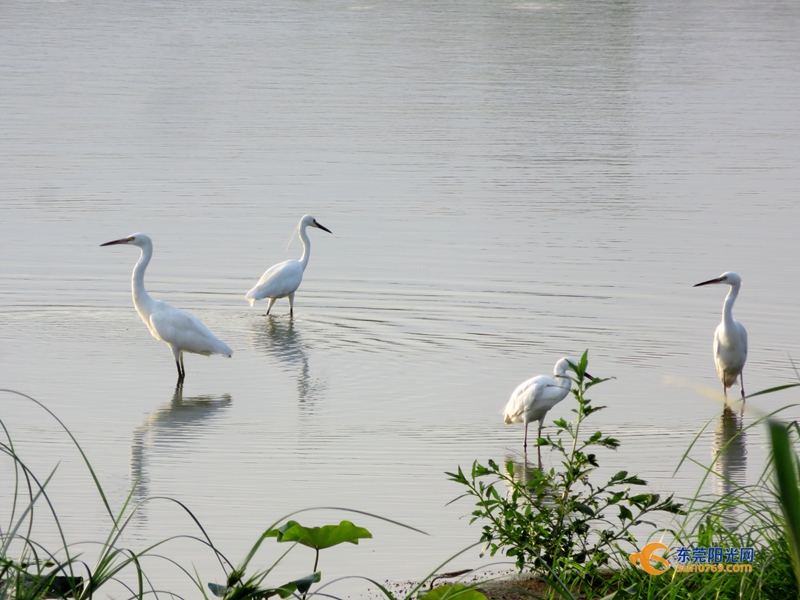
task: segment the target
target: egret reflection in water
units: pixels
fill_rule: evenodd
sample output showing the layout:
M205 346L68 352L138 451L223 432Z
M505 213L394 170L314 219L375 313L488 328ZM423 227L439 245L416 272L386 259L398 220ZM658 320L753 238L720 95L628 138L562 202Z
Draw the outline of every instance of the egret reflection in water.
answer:
M715 461L712 468L715 474L712 483L712 490L716 495L725 496L746 484L746 464L747 460L746 439L746 431L742 429L743 421L742 416L733 411L730 407L726 406L720 416L713 434L712 447L712 457Z
M513 481L526 486L527 484L535 479L535 473L541 471L540 467L528 461L526 455L506 455L503 472L507 472L506 468L510 462L512 466L511 476ZM512 491L509 489L509 493Z
M310 410L313 406L313 402L325 389L324 383L318 378L311 377L308 355L305 350L306 344L302 335L296 327L294 319L271 317L266 319L259 319L251 323L251 330L253 337L253 346L259 351L277 360L282 370L297 377L297 391L299 404Z
M149 494L150 479L147 466L148 460L156 453L172 456L187 452L196 447L195 442L200 442L214 419L232 403L231 395L225 394L217 396L203 395L188 397L183 397L183 387L178 384L170 401L149 415L145 422L134 430L131 448L130 477L131 485L136 485L132 499L137 502L146 498Z

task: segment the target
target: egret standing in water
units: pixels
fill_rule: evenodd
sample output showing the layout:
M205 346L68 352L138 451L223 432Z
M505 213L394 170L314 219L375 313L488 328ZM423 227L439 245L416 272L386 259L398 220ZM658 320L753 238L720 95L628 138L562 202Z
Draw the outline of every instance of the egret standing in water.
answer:
M694 287L712 284L730 284L730 290L723 304L722 320L715 332L713 346L714 358L718 375L723 385L725 400L727 406L727 389L734 385L738 376L741 385L742 413L744 409L745 396L742 371L746 361L748 349L747 334L744 326L732 318L732 309L739 292L741 284L741 279L739 275L733 272L727 272L716 278L696 284Z
M571 388L572 381L567 374L568 369L574 372L578 361L563 356L556 364L554 370L554 377L542 375L534 377L520 384L513 392L503 411L504 422L508 425L521 422L525 424L524 445L524 451L527 455L527 434L529 422L539 420L538 437L541 437L542 425L547 412L567 396ZM585 373L586 377L592 379L591 375ZM541 464L541 455L539 459Z
M293 307L294 295L300 284L310 256L310 241L306 233L306 228L310 226L332 233L329 229L318 223L312 215L304 215L300 221L298 227L301 240L303 244L303 253L299 261L295 260L288 260L270 267L262 276L258 282L245 296L252 307L256 300L268 298L267 315L275 302L278 298L288 297L290 306L290 316L293 316Z
M172 351L178 371L178 383L182 382L185 376L183 353L188 352L209 356L216 353L230 358L233 352L227 345L215 337L205 325L192 315L153 298L146 292L144 285L144 275L153 253L152 238L140 232L127 237L100 245L103 246L123 244L138 246L141 250L141 255L133 270L132 284L133 302L138 313L154 337L168 344Z

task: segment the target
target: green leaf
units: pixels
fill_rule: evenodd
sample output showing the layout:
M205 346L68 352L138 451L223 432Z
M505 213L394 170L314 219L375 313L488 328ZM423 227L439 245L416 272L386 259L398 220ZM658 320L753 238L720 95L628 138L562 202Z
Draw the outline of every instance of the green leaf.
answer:
M430 591L420 598L420 600L446 600L451 598L461 600L486 600L486 596L482 593L472 588L459 584L450 584L437 587Z
M647 483L646 481L638 477L639 476L634 475L624 480L624 483L632 485L646 485Z
M640 494L631 497L628 499L630 503L634 504L639 507L645 507L650 505L658 501L659 497L657 494Z
M274 590L268 590L268 592L273 592L273 595L276 593L282 598L287 598L292 595L296 591L302 594L306 594L313 583L319 582L321 579L321 572L316 572L307 576L288 583Z
M277 542L283 542L283 537L287 530L297 525L300 525L296 521L290 520L280 527L271 529L267 531L264 535L264 537L275 537Z
M619 481L624 479L628 476L628 472L624 470L620 471L613 476L610 480L612 482Z
M302 594L306 594L309 590L312 584L321 581L321 572L316 572L307 576L287 583L277 588L259 588L252 579L245 583L236 585L231 587L227 587L212 583L208 583L208 587L215 596L225 598L229 600L245 599L248 600L264 600L276 595L284 599L294 595L296 591Z
M338 525L328 525L320 527L305 527L294 521L289 521L280 527L267 532L265 537L276 537L278 542L296 542L316 550L328 548L346 542L357 544L359 539L373 538L371 533L367 529L355 526L352 522L344 520Z
M597 442L598 444L610 449L615 449L620 446L620 441L614 438L608 437L603 439L602 439Z

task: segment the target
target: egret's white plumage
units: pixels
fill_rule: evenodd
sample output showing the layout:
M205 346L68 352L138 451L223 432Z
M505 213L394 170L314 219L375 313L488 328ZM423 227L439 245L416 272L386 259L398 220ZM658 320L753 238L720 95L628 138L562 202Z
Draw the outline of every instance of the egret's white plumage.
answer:
M144 275L153 253L152 238L140 232L127 237L100 245L103 246L125 244L140 247L141 255L133 270L132 291L135 308L153 336L169 345L176 362L180 382L186 376L183 364L183 353L188 352L205 355L219 354L228 357L232 356L232 350L223 342L216 338L204 324L191 314L154 299L146 292L144 285Z
M520 384L513 392L503 411L503 415L505 424L524 423L525 427L524 442L524 450L527 451L527 436L528 424L532 421L539 421L538 434L540 438L544 419L548 411L567 396L571 388L571 380L567 374L568 369L574 371L574 366L579 362L563 356L556 364L554 370L554 377L542 375L534 377Z
M306 228L310 226L332 233L330 230L318 223L312 215L304 215L298 225L299 235L303 244L303 253L300 260L288 260L270 267L262 276L258 282L245 296L252 307L256 300L268 298L267 316L275 301L279 298L288 297L290 305L290 315L293 315L293 307L294 295L300 284L310 256L310 241L306 233Z
M738 376L740 383L743 403L742 410L744 409L745 392L743 386L743 370L747 357L748 348L747 333L743 325L732 318L732 309L741 287L741 279L739 275L733 272L726 272L717 278L696 284L695 287L711 284L729 284L730 288L723 305L722 320L715 331L713 346L714 359L718 375L723 385L724 394L727 399L727 389L734 385Z

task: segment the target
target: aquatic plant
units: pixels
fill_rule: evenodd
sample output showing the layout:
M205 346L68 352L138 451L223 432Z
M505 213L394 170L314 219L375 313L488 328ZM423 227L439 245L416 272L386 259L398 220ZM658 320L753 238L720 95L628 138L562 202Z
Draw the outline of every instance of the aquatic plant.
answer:
M145 557L160 558L176 565L172 560L154 553L156 549L173 540L184 538L193 540L215 553L222 565L224 558L214 547L209 537L197 519L184 504L172 498L150 498L133 505L131 501L135 486L117 511L113 510L100 482L84 450L67 427L54 413L38 400L17 391L4 389L0 392L22 397L38 406L56 421L72 441L90 475L106 513L110 526L105 541L98 543L99 550L92 566L84 559L74 555L71 546L67 541L59 516L48 494L47 487L56 472L55 467L44 480L40 480L26 464L15 449L12 438L4 422L0 419L4 440L0 442L0 452L12 461L14 477L12 504L7 526L0 528L0 600L46 598L71 598L86 600L93 598L96 592L111 582L121 585L134 598L141 598L156 591L150 584L140 562ZM173 503L186 513L200 531L200 536L190 535L171 536L138 551L120 545L123 533L135 514L147 502L156 500ZM58 549L49 549L32 538L35 508L43 504L52 518L60 544Z
M550 586L549 598L557 593L564 598L574 599L584 594L588 597L676 600L734 598L760 599L797 598L800 592L800 486L800 426L794 421L789 424L779 421L778 414L794 406L787 406L755 420L728 439L711 464L706 465L690 457L690 452L711 421L701 428L679 462L676 472L688 461L705 469L695 494L682 505L680 519L673 528L655 530L643 543L650 544L655 539L670 543L669 568L678 565L677 549L714 548L752 549L752 560L745 569L714 569L690 571L666 568L654 574L632 564L630 548L611 543L601 556L609 568L593 571L577 560L546 563L532 550L527 552L532 558L521 567L534 572ZM467 482L483 493L472 519L484 518L489 510L500 516L498 506L511 511L506 521L520 525L515 531L499 520L515 537L507 536L508 548L499 543L502 537L493 538L496 549L503 548L518 559L526 553L512 544L519 543L530 546L533 535L526 536L525 527L529 523L543 525L532 516L540 506L544 516L552 515L557 498L532 495L541 486L540 478L527 473L528 482L508 481L515 475L510 464L506 473L479 465ZM713 468L728 446L736 445L749 428L768 427L772 452L771 459L754 485L741 485L727 479L728 491L720 495L703 494L707 478L720 476ZM490 486L476 479L490 475L510 487L508 496L503 503L499 495L488 491ZM783 390L800 384L787 384L752 394L748 398ZM587 511L574 506L572 518L583 521ZM517 516L511 503L519 486L525 489L518 493ZM493 530L491 524L484 527L484 540ZM552 522L545 522L543 531L554 528ZM559 431L570 433L562 424L557 424ZM560 465L567 471L568 460ZM596 540L602 541L602 535L595 533ZM556 447L550 439L542 441ZM643 545L636 542L637 551Z
M370 531L345 520L335 525L308 528L289 518L304 512L320 510L344 511L388 522L424 534L420 530L380 516L352 509L329 507L302 509L285 516L266 528L240 564L236 567L214 545L206 531L189 508L174 498L152 497L133 503L135 484L119 509L114 511L84 450L63 422L41 402L25 394L11 390L0 390L26 399L42 409L59 424L77 449L98 493L110 524L106 539L100 543L97 557L91 566L84 557L74 555L47 489L57 469L53 469L44 480L40 480L16 451L11 435L2 419L0 423L4 437L0 442L0 452L12 461L14 477L8 525L0 525L0 600L39 600L46 598L91 600L99 590L111 595L110 584L114 583L113 595L120 598L119 587L128 593L129 598L142 599L148 595L180 597L170 591L156 590L141 565L145 557L160 559L172 564L195 585L200 596L209 599L208 593L226 600L262 600L273 596L305 598L321 592L310 589L323 578L318 570L320 551L345 543L358 544L359 540L371 538ZM138 551L121 546L122 535L134 516L146 502L163 501L175 504L186 514L200 533L171 536ZM226 577L226 584L204 583L205 577L196 572L192 573L166 554L164 545L175 539L192 539L216 557ZM265 580L287 554L298 545L313 549L316 553L311 574L277 585L267 585ZM425 583L436 577L438 569L422 579L402 600L424 597L430 600L486 600L472 585L448 584L420 593ZM49 548L33 538L35 508L43 504L52 518L59 541L57 549ZM266 568L251 570L250 565L264 541L270 538L292 545ZM360 578L375 585L391 600L398 600L384 586L366 578ZM324 597L336 597L325 591Z
M757 419L735 435L740 436L753 427L767 426L773 455L753 485L741 485L729 480L730 490L718 497L701 493L706 478L718 475L712 471L714 465L704 465L695 460L706 472L694 497L688 499L686 514L678 528L664 532L671 542L671 548L750 548L753 560L744 569L715 568L692 571L671 569L663 575L653 576L636 567L624 564L603 582L603 590L635 588L637 598L667 600L718 598L741 598L756 599L797 598L800 591L796 559L796 532L800 531L800 478L798 474L798 446L800 442L800 430L795 422L788 424L780 422L776 415L790 407L785 407ZM752 394L748 398L798 385L791 384ZM678 552L671 552L668 556L673 568L680 562ZM684 454L681 464L688 459L690 447ZM735 437L727 443L735 443Z
M225 586L209 582L208 587L215 596L229 600L264 599L277 595L284 599L298 591L305 598L312 584L321 581L321 572L317 570L320 550L332 547L346 542L358 545L359 540L371 538L371 534L367 529L356 526L351 521L342 521L337 525L328 525L320 527L305 527L292 519L279 526L282 519L268 527L259 538L241 564L229 573ZM297 543L315 550L315 559L311 574L275 587L262 587L263 582L274 568ZM282 556L268 568L258 571L253 575L246 577L247 567L264 541L272 536L279 542L295 542ZM348 510L346 509L330 508L330 510Z
M372 579L360 576L347 576L333 579L323 586L311 591L311 585L322 581L322 572L317 570L320 550L331 548L346 542L356 544L362 539L368 539L372 537L368 530L345 520L336 525L329 525L318 527L306 527L288 518L302 512L322 510L331 510L355 513L391 523L424 534L420 530L377 515L356 510L336 507L317 507L297 511L272 524L259 538L240 565L229 574L225 585L208 583L209 590L216 596L225 600L262 600L275 596L282 598L294 596L304 599L318 594L327 598L338 598L326 588L345 579L360 579L374 586L390 600L486 600L485 596L474 588L479 584L465 585L457 582L433 587L433 581L442 578L452 578L472 572L470 570L442 574L437 571L466 549L449 558L415 585L401 597L394 595L387 587ZM292 549L299 544L315 550L313 573L277 587L265 586L263 582ZM258 570L252 575L246 575L250 563L265 540L274 537L279 544L289 542L293 545L267 568ZM431 584L427 592L423 588L427 582Z
M607 380L598 378L590 379L585 376L588 360L587 350L576 367L572 393L577 403L574 421L555 420L555 432L537 439L537 447L549 446L555 452L561 464L548 470L522 467L526 476L520 477L511 461L502 467L490 459L485 467L476 460L467 474L459 467L456 473L447 473L451 480L465 487L467 491L455 500L469 496L477 503L470 520L483 522L481 539L492 555L500 551L514 559L519 570L534 572L551 581L555 587L570 589L602 577L600 569L617 563L622 542L638 547L631 528L644 524L651 513L681 514L681 507L671 496L662 499L658 494L633 492L632 488L645 486L647 482L623 469L601 484L596 482L595 471L599 467L597 449L615 450L620 442L597 431L584 433L586 419L605 407L594 406L586 394L589 389Z

